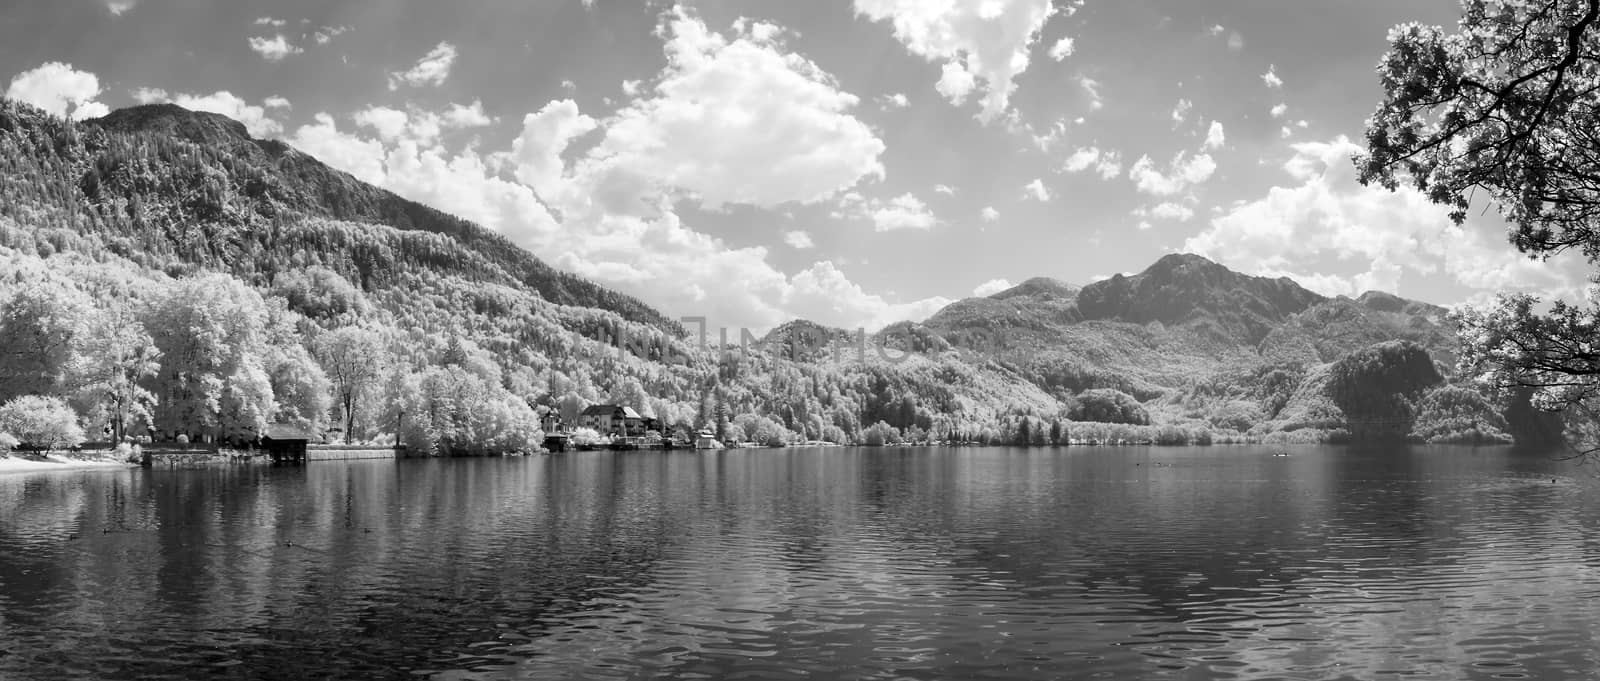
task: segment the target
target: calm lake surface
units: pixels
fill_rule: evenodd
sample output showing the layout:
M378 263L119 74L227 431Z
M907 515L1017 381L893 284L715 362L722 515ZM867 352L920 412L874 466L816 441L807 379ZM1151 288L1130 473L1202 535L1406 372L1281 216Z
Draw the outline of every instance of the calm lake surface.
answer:
M0 678L636 678L857 679L1074 678L1153 679L1594 678L1600 667L1600 490L1593 469L1500 448L1294 448L1286 459L1260 447L1259 448L853 449L582 453L516 459L318 463L302 468L232 467L0 476Z

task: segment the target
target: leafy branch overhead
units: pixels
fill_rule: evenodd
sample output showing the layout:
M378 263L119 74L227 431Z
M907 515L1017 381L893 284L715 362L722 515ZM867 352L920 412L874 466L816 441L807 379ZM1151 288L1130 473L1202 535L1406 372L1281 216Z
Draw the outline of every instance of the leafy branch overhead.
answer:
M1406 181L1437 203L1449 206L1453 220L1463 222L1477 197L1474 190L1483 190L1513 226L1512 242L1525 253L1543 256L1575 248L1592 260L1600 257L1600 235L1596 231L1596 218L1600 218L1600 31L1600 0L1467 0L1458 33L1412 23L1396 27L1390 34L1391 47L1377 69L1386 97L1366 124L1367 153L1356 160L1362 182L1395 189Z

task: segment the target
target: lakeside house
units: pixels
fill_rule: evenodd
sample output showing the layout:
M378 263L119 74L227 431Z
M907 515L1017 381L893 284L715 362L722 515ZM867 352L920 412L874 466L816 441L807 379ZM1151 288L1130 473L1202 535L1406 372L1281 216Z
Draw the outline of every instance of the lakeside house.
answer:
M630 407L617 405L599 404L586 408L579 417L579 426L592 429L603 435L619 435L625 437L642 436L645 431L645 419Z
M715 433L708 429L697 432L694 449L709 449L718 450L726 448L721 442L716 439Z
M539 407L538 409L540 420L540 430L548 434L562 432L564 426L558 409L551 407Z
M274 463L304 463L307 458L308 444L314 440L320 440L310 430L294 424L275 422L267 426L260 439L263 450L269 455Z

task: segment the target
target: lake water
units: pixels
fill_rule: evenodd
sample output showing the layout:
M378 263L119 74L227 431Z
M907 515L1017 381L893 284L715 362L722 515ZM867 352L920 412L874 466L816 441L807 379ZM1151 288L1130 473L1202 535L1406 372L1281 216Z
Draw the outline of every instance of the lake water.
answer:
M303 468L225 467L192 470L85 472L0 477L0 678L337 678L1150 679L1595 678L1600 662L1600 491L1591 469L1500 448L1294 448L1288 458L1264 448L857 449L583 453L514 459L315 463Z

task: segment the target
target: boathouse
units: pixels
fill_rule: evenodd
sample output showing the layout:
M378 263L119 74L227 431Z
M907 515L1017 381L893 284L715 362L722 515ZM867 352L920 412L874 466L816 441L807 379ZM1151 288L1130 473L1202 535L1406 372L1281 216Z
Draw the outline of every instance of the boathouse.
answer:
M300 464L306 461L308 444L315 437L309 430L293 424L283 423L273 423L268 425L261 438L262 449L269 455L274 463L289 463Z

